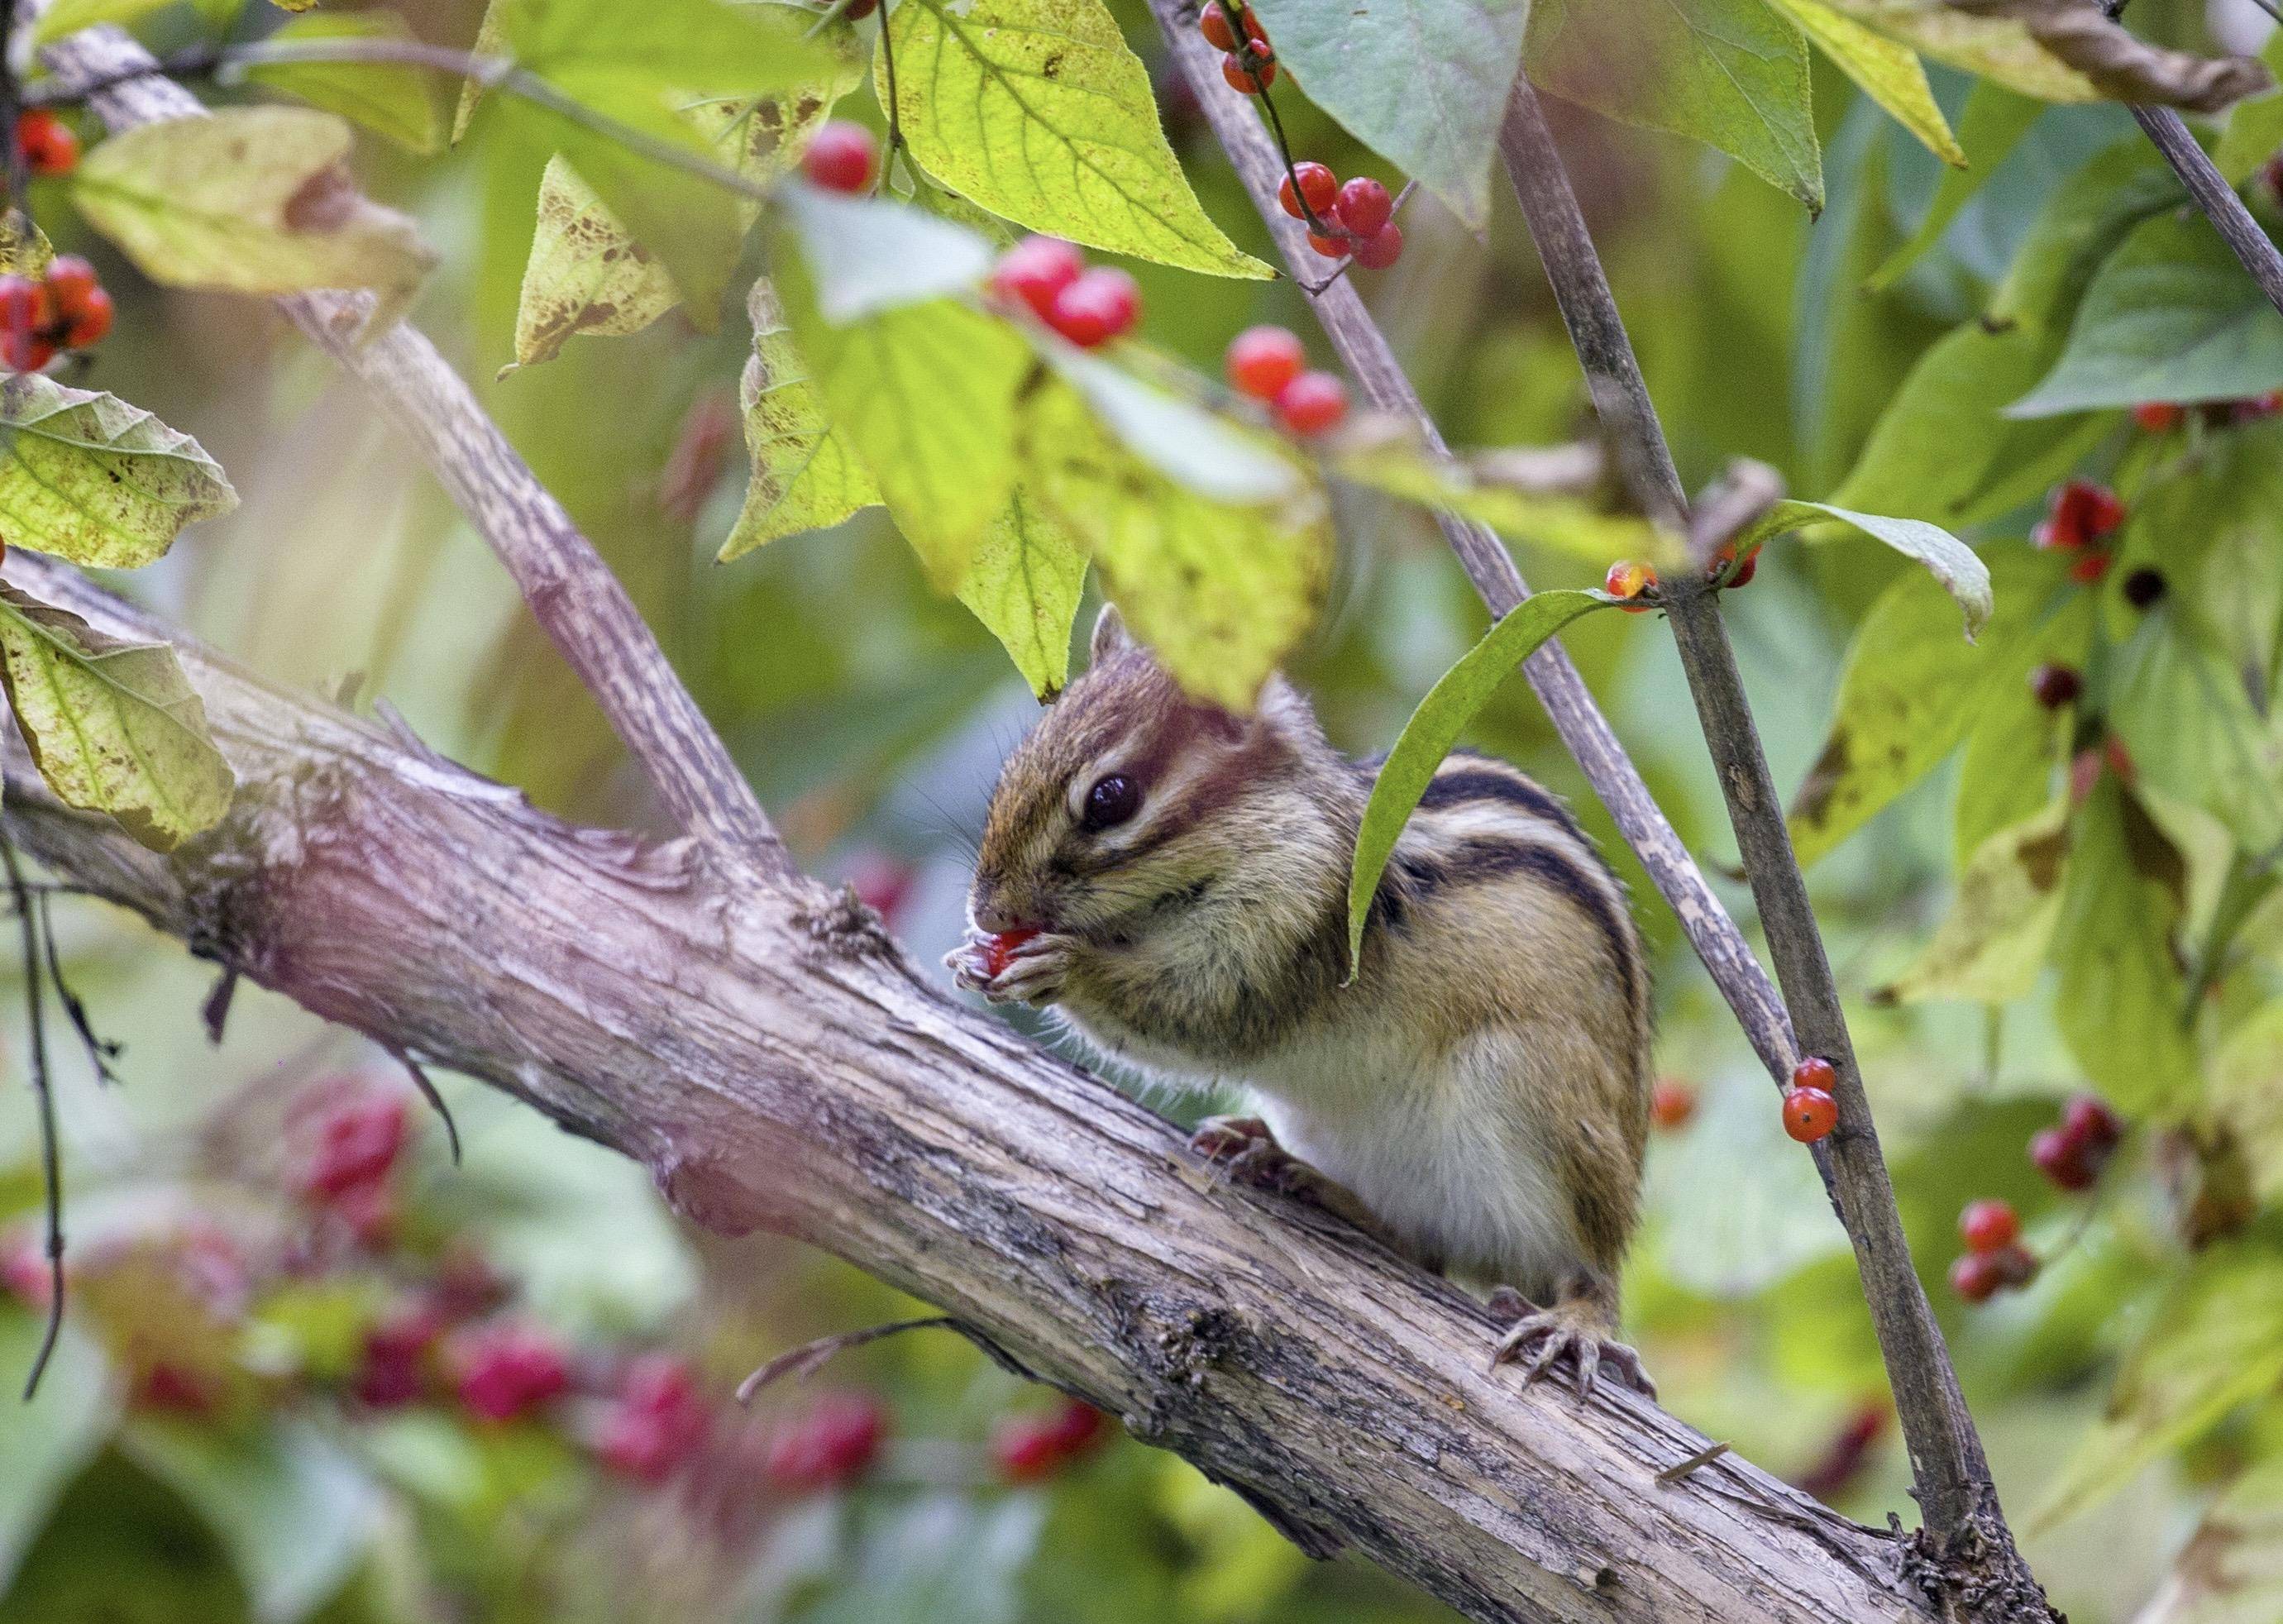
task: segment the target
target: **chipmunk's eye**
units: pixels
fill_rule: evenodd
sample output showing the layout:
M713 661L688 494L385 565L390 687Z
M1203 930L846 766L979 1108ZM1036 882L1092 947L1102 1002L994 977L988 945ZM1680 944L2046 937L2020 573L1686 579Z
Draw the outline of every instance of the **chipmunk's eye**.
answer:
M1133 817L1142 804L1142 789L1137 782L1126 775L1111 774L1098 780L1086 794L1081 823L1087 831L1100 831L1123 823Z

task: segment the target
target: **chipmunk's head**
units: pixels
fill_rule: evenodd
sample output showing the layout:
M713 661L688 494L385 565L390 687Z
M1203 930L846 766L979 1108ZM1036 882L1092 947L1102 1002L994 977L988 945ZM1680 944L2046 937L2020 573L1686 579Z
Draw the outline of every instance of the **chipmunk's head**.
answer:
M969 905L973 925L986 933L1042 927L1110 947L1193 917L1207 900L1224 900L1233 882L1248 892L1275 861L1295 819L1321 824L1323 810L1307 800L1305 779L1333 757L1306 703L1282 677L1271 676L1252 716L1237 715L1188 697L1149 653L1128 636L1115 609L1104 609L1094 629L1088 668L1053 704L1003 767L989 807Z

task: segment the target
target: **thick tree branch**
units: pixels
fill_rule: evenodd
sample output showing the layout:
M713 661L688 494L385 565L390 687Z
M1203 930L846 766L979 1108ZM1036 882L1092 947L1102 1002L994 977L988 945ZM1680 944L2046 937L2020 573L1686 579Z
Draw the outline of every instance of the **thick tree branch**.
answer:
M403 324L366 339L369 297L312 293L275 301L313 340L368 387L505 565L537 619L596 700L621 740L648 775L676 824L724 861L783 875L791 866L761 808L722 743L674 673L651 630L600 557L484 412L465 383L421 333ZM67 84L104 84L90 104L113 130L205 113L191 93L153 72L155 59L119 29L106 27L77 31L45 49L43 59Z
M1695 571L1668 584L1664 597L1777 971L1803 1049L1828 1058L1837 1069L1841 1126L1829 1143L1842 1216L1852 1241L1913 1467L1922 1514L1935 1549L1960 1567L1959 1597L1976 1619L2045 1620L2051 1610L2013 1544L1971 1416L1909 1254L1834 977L1719 611L1718 594ZM1611 431L1629 444L1650 510L1687 517L1683 492L1624 324L1532 86L1518 77L1501 132L1501 154L1593 394Z
M1162 1119L933 991L859 908L798 877L766 884L697 862L690 845L572 828L401 738L249 676L55 564L12 552L9 579L120 636L173 639L243 788L222 827L168 858L54 802L19 754L4 786L6 832L58 871L132 909L200 954L399 1050L421 1053L516 1093L568 1127L643 1160L685 1215L731 1234L764 1227L804 1238L957 1316L1033 1370L1236 1487L1316 1549L1347 1544L1482 1620L1922 1624L1936 1618L1908 1574L1899 1542L1851 1523L1729 1456L1661 1487L1656 1477L1708 1448L1701 1434L1608 1385L1592 1405L1484 1370L1491 1323L1473 1301L1314 1211L1219 1183Z

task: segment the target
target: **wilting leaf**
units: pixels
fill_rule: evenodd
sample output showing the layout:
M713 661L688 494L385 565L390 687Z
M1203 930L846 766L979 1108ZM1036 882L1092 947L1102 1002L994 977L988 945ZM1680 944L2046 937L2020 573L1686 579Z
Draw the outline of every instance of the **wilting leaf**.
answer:
M1543 591L1526 599L1492 627L1483 638L1440 678L1411 716L1375 778L1360 827L1349 886L1349 952L1352 976L1379 882L1404 828L1437 770L1465 728L1524 660L1568 623L1613 601L1601 593L1577 589Z
M111 814L138 842L163 851L219 821L231 801L234 776L206 732L202 705L166 645L125 644L99 634L77 616L38 603L11 588L0 587L0 670L17 722L49 787L69 806Z
M352 138L347 122L330 113L287 107L242 107L128 129L100 143L82 160L74 178L74 195L89 223L112 239L152 279L169 285L257 293L367 287L376 292L375 330L395 319L435 259L407 216L373 203L357 191L346 167Z
M1336 451L1331 466L1338 478L1484 524L1512 541L1550 549L1602 566L1621 558L1639 558L1668 567L1683 556L1677 541L1639 515L1604 512L1576 496L1531 491L1487 479L1467 458L1438 457L1413 440L1380 437Z
M1993 611L1990 571L1978 555L1941 527L1924 521L1854 511L1823 503L1788 500L1778 503L1736 542L1740 552L1780 533L1829 519L1867 535L1921 563L1962 609L1968 640L1976 636Z
M1071 637L1086 574L1087 558L1079 540L1059 517L1017 487L1002 513L989 526L955 593L1001 644L1040 699L1050 699L1067 682Z
M2060 917L2068 846L2070 804L2064 795L2030 819L1990 837L1960 873L1952 907L1917 957L1878 995L1890 1003L1948 998L2001 1004L2027 995L2034 984Z
M0 214L0 273L14 274L35 279L42 278L54 256L53 246L43 230L19 209L12 207Z
M1814 130L1808 54L1804 37L1785 14L1760 0L1537 0L1531 7L1525 58L1531 81L1554 94L1630 123L1685 135L1729 153L1813 210L1820 211L1824 196L1819 147Z
M72 389L38 373L21 373L0 380L0 436L4 436L5 461L0 461L0 522L7 541L97 567L140 567L162 555L186 525L231 511L238 498L222 471L193 440L171 429L151 414L110 395Z
M1819 0L1769 0L1787 15L1866 94L1945 163L1963 168L1968 160L1935 98L1924 68L1914 51L1880 35Z
M909 152L928 173L978 205L1024 225L1096 247L1204 273L1266 278L1274 274L1265 263L1236 248L1200 206L1161 130L1147 68L1126 45L1115 20L1099 0L905 0L886 21L895 63L894 98ZM892 98L884 49L874 87L884 106Z
M1265 678L1307 630L1320 606L1329 576L1331 535L1324 494L1311 485L1291 498L1270 504L1234 504L1211 500L1168 477L1103 427L1072 386L1054 379L1033 389L1025 403L1022 466L1024 484L1091 550L1108 596L1183 688L1236 712L1250 711Z
M426 154L440 152L445 141L441 77L435 69L400 62L288 61L251 63L244 70L245 79L294 96L315 105L345 116L416 152ZM311 14L289 20L262 41L263 47L349 39L406 42L414 37L400 16L388 12Z
M883 497L861 456L834 429L783 320L775 291L766 279L756 282L749 299L754 348L743 371L740 392L752 474L743 508L719 557L725 563L780 536L837 524Z

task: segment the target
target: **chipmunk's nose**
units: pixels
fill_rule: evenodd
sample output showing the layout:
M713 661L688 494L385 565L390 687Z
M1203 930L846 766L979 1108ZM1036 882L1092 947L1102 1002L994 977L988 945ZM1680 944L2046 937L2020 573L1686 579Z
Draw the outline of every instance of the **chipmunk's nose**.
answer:
M1022 906L1027 901L997 883L978 878L970 896L970 913L976 929L989 934L1041 926L1042 921L1033 916L1037 910Z

